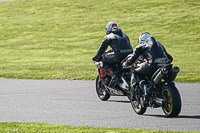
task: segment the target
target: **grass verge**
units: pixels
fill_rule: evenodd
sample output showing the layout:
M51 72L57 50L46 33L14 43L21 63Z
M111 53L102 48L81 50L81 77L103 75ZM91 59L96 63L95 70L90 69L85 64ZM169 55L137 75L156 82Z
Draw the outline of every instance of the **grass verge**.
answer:
M183 132L167 131L153 130L137 129L133 129L115 128L111 128L87 127L80 127L82 126L77 127L61 125L52 125L46 124L28 123L0 123L0 132L5 133L18 133L16 132L31 133L38 132L42 133L46 132L51 133L72 133L70 132L77 133L136 133L134 132L141 133L179 133L186 133L188 132ZM200 133L200 132L194 131L191 133Z

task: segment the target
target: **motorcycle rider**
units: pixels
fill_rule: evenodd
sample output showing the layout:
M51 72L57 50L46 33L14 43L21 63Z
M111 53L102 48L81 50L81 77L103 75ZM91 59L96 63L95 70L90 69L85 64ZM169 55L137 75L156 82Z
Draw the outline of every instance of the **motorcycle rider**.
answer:
M93 56L92 60L95 61L96 61L101 58L102 54L105 52L109 45L112 49L112 50L114 53L113 55L109 55L104 58L103 58L102 62L104 63L104 67L106 70L110 68L111 72L112 79L110 83L117 79L117 77L115 73L114 72L113 66L117 64L121 63L122 60L126 57L133 52L132 45L131 47L130 41L127 35L123 33L116 22L108 22L105 28L106 36L104 37L102 42L95 56Z
M139 45L136 46L132 55L131 58L127 59L127 61L123 63L123 65L124 67L132 65L138 58L138 57L142 55L145 60L146 58L146 64L140 67L135 69L135 73L138 77L136 80L137 84L138 82L142 90L144 90L145 96L147 95L148 91L150 91L146 86L146 81L145 83L144 76L146 76L151 77L158 69L159 68L164 65L167 64L171 63L173 61L173 57L169 54L167 52L163 45L160 43L153 37L147 32L143 33L139 36Z

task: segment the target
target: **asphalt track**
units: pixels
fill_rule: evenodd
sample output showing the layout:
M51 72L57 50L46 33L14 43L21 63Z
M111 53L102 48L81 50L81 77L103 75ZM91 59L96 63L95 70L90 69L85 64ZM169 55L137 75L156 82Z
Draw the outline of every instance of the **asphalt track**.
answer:
M179 116L175 118L166 118L161 108L151 109L149 107L144 115L137 115L133 110L127 97L124 96L120 97L112 97L106 102L101 101L96 94L95 87L95 81L93 80L88 81L84 80L28 80L6 79L0 79L0 122L18 122L41 123L56 124L78 126L108 127L132 128L155 129L169 131L200 131L200 84L194 83L193 84L187 83L176 83L176 85L179 89L182 100L182 110Z

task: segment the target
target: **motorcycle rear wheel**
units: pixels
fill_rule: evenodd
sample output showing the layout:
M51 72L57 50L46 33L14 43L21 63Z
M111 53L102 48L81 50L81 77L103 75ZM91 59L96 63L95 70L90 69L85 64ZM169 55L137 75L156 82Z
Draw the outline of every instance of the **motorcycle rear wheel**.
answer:
M107 101L110 97L110 95L104 86L99 76L99 74L96 79L96 91L99 98L103 101Z
M169 86L165 86L162 90L162 96L163 96L167 99L167 103L166 106L162 107L163 111L167 117L174 117L178 116L181 110L181 99L178 89L173 85L167 85Z
M136 99L137 100L131 100L131 104L133 109L138 115L142 115L146 112L147 106L145 105L142 106L141 102L140 101ZM134 91L131 89L130 97L131 95L131 98L134 94L133 95Z

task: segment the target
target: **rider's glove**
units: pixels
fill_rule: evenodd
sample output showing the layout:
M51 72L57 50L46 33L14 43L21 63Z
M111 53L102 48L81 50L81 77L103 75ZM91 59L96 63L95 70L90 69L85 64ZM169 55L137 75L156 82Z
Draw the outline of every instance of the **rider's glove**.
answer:
M97 56L93 56L92 59L94 61L102 61L102 56L98 57Z
M97 59L96 55L95 57L94 55L92 58L93 61L96 61Z

